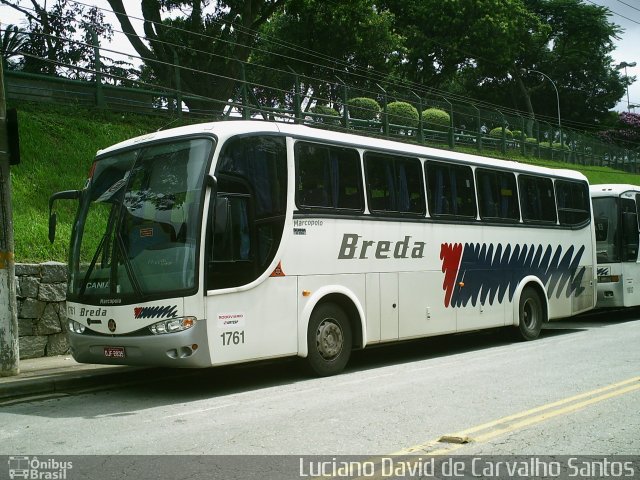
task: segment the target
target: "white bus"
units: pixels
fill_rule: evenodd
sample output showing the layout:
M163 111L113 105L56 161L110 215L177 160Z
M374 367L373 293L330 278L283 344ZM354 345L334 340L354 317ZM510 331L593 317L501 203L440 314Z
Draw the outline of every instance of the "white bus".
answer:
M71 238L67 313L72 354L77 361L91 363L201 367L288 356L305 357L315 374L328 375L342 371L353 348L414 338L508 326L526 340L537 338L544 321L570 316L595 307L595 252L588 184L584 176L572 171L551 169L297 125L252 121L228 121L181 127L132 139L99 152L83 190L54 193L50 200L79 198L79 206ZM50 239L55 236L55 214L51 216Z
M640 265L638 257L639 239L638 214L640 195L640 186L624 184L591 185L590 190L592 197L596 238L598 291L597 296L597 308L622 307L640 306Z

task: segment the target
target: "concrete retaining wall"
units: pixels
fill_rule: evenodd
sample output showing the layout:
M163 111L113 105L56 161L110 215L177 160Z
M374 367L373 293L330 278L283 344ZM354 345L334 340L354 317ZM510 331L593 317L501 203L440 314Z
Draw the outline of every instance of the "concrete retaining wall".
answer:
M20 359L24 359L65 354L69 352L69 345L67 337L66 312L66 294L67 266L61 263L53 262L48 262L41 264L16 264L15 268L17 281L16 286L18 311L19 341Z

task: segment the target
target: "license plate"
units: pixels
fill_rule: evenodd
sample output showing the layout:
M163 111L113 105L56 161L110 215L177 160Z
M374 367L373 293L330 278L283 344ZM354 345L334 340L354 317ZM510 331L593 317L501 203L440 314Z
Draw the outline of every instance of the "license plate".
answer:
M125 351L124 347L104 347L104 356L107 358L114 358L118 359L125 358Z

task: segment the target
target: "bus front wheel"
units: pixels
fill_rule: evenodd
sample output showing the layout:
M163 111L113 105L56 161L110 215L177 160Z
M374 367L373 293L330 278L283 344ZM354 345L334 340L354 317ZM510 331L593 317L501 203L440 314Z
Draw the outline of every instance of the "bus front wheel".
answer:
M521 293L519 305L519 323L517 329L520 338L527 340L534 340L539 336L545 317L545 311L542 300L539 293L533 287L526 287Z
M308 350L307 362L310 368L317 376L328 376L336 374L342 371L348 362L351 353L352 343L352 333L348 319L343 309L333 303L324 303L316 307L311 315L307 334Z

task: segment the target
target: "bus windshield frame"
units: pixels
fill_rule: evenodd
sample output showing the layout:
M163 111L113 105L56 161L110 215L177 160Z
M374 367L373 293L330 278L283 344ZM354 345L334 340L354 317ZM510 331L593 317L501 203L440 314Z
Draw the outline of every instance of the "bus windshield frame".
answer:
M70 268L67 299L96 304L126 304L171 296L184 296L197 291L205 180L217 141L212 136L191 136L150 143L98 157L94 163L85 187L82 191L78 211L72 233L69 263Z

